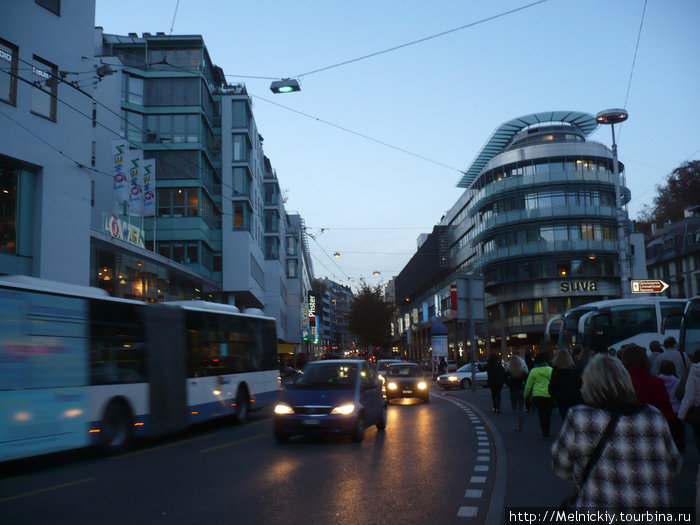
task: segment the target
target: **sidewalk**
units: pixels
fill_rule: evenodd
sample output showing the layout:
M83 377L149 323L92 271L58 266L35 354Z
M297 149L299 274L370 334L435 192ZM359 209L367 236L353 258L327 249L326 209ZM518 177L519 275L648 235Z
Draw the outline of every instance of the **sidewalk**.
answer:
M472 405L482 413L491 432L498 433L506 451L507 472L505 502L505 507L552 507L557 508L563 499L574 491L574 483L561 480L552 471L550 447L560 432L562 421L557 409L553 411L549 438L542 438L537 412L524 413L524 429L520 432L514 431L515 415L511 408L508 390L504 389L501 404L501 413L493 414L490 389L478 387L475 393L470 390L444 392L435 387L434 392L452 396ZM683 454L683 466L680 474L675 479L673 485L674 506L693 508L696 504L696 480L700 455L696 447L692 431L688 428L686 449Z

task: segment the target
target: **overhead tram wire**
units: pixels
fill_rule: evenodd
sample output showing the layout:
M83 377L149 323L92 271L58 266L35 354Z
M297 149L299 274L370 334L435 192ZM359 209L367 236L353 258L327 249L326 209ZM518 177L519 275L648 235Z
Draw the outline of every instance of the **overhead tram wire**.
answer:
M464 171L415 153L363 134L338 125L314 116L278 103L253 94L248 94L252 97L301 115L305 117L368 140L384 146L445 168L464 174Z
M353 59L348 60L335 64L290 77L288 78L297 78L306 76L346 65L401 49L410 46L466 29L519 11L524 10L539 4L547 2L549 0L539 0L529 4L495 15L467 24L413 41L402 44Z

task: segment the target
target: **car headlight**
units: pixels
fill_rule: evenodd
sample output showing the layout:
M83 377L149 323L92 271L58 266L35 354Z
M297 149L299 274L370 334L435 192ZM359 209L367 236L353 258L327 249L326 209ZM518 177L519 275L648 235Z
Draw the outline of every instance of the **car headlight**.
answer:
M425 390L427 387L427 383L424 381L422 381L418 383L417 388L420 390Z
M458 381L458 378L455 376L449 376L448 379L449 381L454 382Z
M280 403L274 406L274 413L280 415L292 414L294 412L293 408L288 405L283 403Z
M346 404L340 405L334 408L331 412L331 414L338 414L347 415L353 413L355 409L355 405L352 403L348 403Z
M390 390L395 390L397 389L397 385L395 382L391 382L387 384L387 388Z

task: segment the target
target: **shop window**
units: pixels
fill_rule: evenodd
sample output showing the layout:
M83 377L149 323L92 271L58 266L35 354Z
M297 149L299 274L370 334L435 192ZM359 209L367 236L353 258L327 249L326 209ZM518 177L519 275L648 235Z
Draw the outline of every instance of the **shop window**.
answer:
M16 81L18 69L18 48L0 38L0 100L16 106L16 99L17 85Z

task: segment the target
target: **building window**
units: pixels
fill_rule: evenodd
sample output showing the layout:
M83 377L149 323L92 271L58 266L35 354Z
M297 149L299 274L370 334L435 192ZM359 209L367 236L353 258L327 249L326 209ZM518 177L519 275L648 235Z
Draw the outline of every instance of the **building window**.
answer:
M8 167L0 166L0 252L5 253L15 254L17 249L17 226L18 170Z
M16 83L18 63L18 48L1 39L0 40L0 100L16 106Z
M294 237L288 236L290 237L286 237L286 254L292 256L298 255L297 254L297 241L296 237Z
M298 278L298 261L295 259L287 259L286 268L287 278Z
M158 217L194 217L199 216L199 188L158 188L157 195Z
M234 212L233 230L242 230L251 231L251 225L250 225L252 213L250 206L247 201L233 202Z
M232 160L236 162L244 162L248 161L249 157L249 145L247 136L242 134L234 134L233 137L232 156Z
M279 230L278 224L279 222L279 218L278 214L276 210L265 210L265 233L277 233Z
M122 99L126 102L140 105L144 105L144 79L142 78L125 74L122 78Z
M61 4L61 0L35 0L35 3L41 6L59 16L60 16Z
M232 128L248 128L249 122L249 112L247 103L245 101L234 100L232 103Z
M279 239L276 237L265 237L265 259L268 260L279 259Z
M56 66L34 56L34 65L32 69L32 80L35 88L32 91L31 110L33 113L54 121L56 120L56 107L58 76L58 70Z
M233 168L233 189L234 195L250 195L251 180L252 180L251 176L247 168L243 167Z

